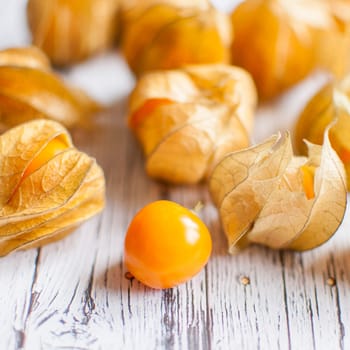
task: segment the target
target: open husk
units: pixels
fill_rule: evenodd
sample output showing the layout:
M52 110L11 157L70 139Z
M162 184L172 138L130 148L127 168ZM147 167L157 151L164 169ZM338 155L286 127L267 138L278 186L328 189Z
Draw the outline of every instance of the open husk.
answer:
M195 183L206 177L215 165L226 153L249 146L249 134L252 128L256 99L255 87L248 73L239 68L223 65L199 65L197 66L187 66L182 69L152 72L144 75L138 82L130 98L129 125L142 147L146 158L146 171L152 177L172 183Z
M168 69L177 68L185 64L214 63L229 63L229 49L231 42L231 26L228 15L221 13L212 6L208 0L177 1L173 0L150 0L140 1L132 0L124 3L122 10L122 17L123 29L121 39L122 51L129 65L137 76L144 72L155 69Z
M324 132L326 128L330 123L334 124L330 131L330 140L333 147L344 164L347 176L347 188L350 189L350 79L349 77L338 83L331 81L321 87L309 101L297 120L294 133L294 138L297 151L302 154L305 154L306 148L303 140L305 139L317 144L322 144Z
M308 151L308 157L297 157L293 155L289 134L273 136L262 143L247 149L235 152L228 155L220 162L214 170L210 180L210 191L213 199L219 211L223 228L228 240L230 254L235 252L251 243L256 243L265 245L275 249L307 250L319 246L330 238L338 228L345 213L346 199L345 172L342 164L329 142L327 129L323 146L307 143Z
M112 45L116 39L118 28L118 22L119 0L29 0L27 10L28 22L32 35L32 40L33 44L41 48L50 58L53 63L57 65L66 65L78 62L106 49Z
M301 80L316 68L326 69L338 77L342 77L350 69L350 1L341 0L248 0L241 3L232 14L232 21L235 31L235 39L232 46L233 63L246 69L252 74L258 89L259 97L263 99L272 98Z
M104 206L105 184L103 172L94 159L79 151L73 146L68 131L57 122L45 120L36 120L18 126L0 135L0 257L14 250L39 246L57 240L72 232L81 222L101 211Z
M0 51L0 128L5 129L33 119L43 118L56 120L68 127L72 127L76 125L88 125L90 117L100 109L100 106L80 90L70 87L52 71L47 57L40 50L33 47L26 47L24 48L14 48Z

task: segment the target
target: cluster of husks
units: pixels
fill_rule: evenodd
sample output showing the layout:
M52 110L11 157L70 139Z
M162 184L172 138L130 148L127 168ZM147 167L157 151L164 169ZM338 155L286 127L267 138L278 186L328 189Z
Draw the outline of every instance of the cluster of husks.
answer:
M196 183L208 177L212 197L219 210L222 223L232 252L251 243L260 243L275 248L303 250L315 247L326 241L337 229L344 214L346 202L345 172L341 159L350 175L349 119L350 111L350 80L344 80L338 85L327 84L310 102L301 116L296 129L296 142L299 149L308 153L308 157L297 157L293 155L289 134L272 137L261 144L248 148L257 98L253 81L248 72L228 64L232 52L234 63L248 70L254 78L260 98L271 98L300 80L316 68L324 68L338 76L344 75L350 67L350 4L344 0L247 0L238 6L230 18L215 9L208 0L129 0L121 8L121 48L130 67L140 79L131 95L128 122L145 153L147 174L170 183ZM64 237L81 222L101 210L104 204L105 183L102 170L93 159L75 149L66 130L56 120L69 127L82 122L100 107L80 91L68 87L52 73L47 57L34 47L0 51L0 126L7 128L32 119L40 119L15 127L0 136L0 256L17 249L36 246ZM66 0L28 0L28 20L33 36L33 43L42 48L56 65L65 65L79 61L110 46L117 33L119 1L113 0L70 1ZM322 146L302 142L303 137ZM236 38L232 43L232 22Z
M248 0L238 6L232 15L232 19L235 35L232 47L233 63L247 69L252 75L256 83L260 98L264 99L273 97L304 78L316 68L325 69L340 77L350 69L350 2L341 0Z
M346 0L247 0L238 5L231 17L215 9L208 0L129 0L124 2L116 0L93 0L79 1L57 0L28 0L28 20L33 39L33 43L43 49L54 63L60 65L70 64L86 58L111 46L120 27L121 49L130 67L137 76L149 70L178 68L186 64L217 63L228 63L232 57L233 64L243 67L251 73L256 83L259 95L263 99L274 97L301 80L317 68L326 69L339 77L350 70L350 3Z
M101 211L104 205L105 182L102 170L94 160L74 147L66 130L56 122L44 120L36 120L13 128L0 136L0 257L14 250L23 248L36 247L59 239L67 235L84 220Z
M350 190L350 77L347 77L339 83L331 82L322 87L310 100L301 114L297 122L295 129L295 142L297 149L300 153L305 154L306 149L303 140L305 139L317 144L322 144L324 131L328 124L333 123L329 136L333 147L344 164L347 175L347 186Z
M146 157L146 171L151 176L172 183L196 183L208 175L216 163L228 152L249 146L249 135L252 128L253 118L256 102L256 94L253 82L248 73L239 68L223 65L198 65L196 66L187 66L179 70L159 71L146 74L139 80L130 98L130 104L129 125L142 146Z
M33 47L27 47L25 48L16 48L0 51L0 128L3 129L34 119L42 118L56 120L69 127L88 123L88 118L100 108L98 104L91 99L80 90L70 87L59 78L51 69L48 59L40 50Z

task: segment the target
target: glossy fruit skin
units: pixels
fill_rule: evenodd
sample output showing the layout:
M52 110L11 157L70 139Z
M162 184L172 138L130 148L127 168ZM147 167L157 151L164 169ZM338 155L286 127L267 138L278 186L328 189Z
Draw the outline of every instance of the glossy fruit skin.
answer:
M127 269L133 276L147 286L158 289L171 288L190 279L204 267L210 256L212 248L212 243L210 233L205 225L196 214L174 202L164 200L160 200L147 205L138 212L130 224L125 239L125 246L124 261Z

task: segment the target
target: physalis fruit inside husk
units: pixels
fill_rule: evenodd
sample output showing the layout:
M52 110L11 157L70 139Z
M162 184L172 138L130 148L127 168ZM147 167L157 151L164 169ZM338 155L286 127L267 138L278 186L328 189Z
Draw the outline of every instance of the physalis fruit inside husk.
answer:
M0 135L0 257L14 250L39 246L62 238L73 230L83 221L98 213L104 207L105 185L103 172L94 159L76 149L73 145L66 129L56 122L45 120L36 120L18 126Z
M227 14L222 13L213 7L209 0L193 0L189 1L181 0L128 0L123 3L122 17L123 27L121 38L121 48L131 69L139 76L145 72L157 69L169 69L178 68L186 64L229 63L230 55L229 49L232 37L230 20Z
M243 67L251 73L256 83L260 98L265 99L272 98L303 79L315 69L324 69L340 77L349 72L350 66L350 2L346 0L246 0L238 5L231 16L235 34L232 47L233 64Z
M26 47L24 48L13 48L0 51L0 128L5 129L33 119L50 119L55 120L63 124L67 127L72 127L78 125L89 125L91 116L98 111L101 107L83 92L75 88L69 86L52 71L48 59L39 49L32 47Z
M135 135L142 146L146 159L146 171L151 176L172 183L195 183L207 177L215 165L226 153L249 146L249 135L252 128L256 101L256 94L253 82L249 74L239 68L226 65L197 65L195 66L186 66L178 70L158 71L147 73L138 81L135 88L130 97L129 125Z
M213 199L219 211L222 224L229 243L229 251L233 253L251 243L258 243L277 249L307 250L319 246L330 238L338 228L345 213L346 200L345 174L343 165L330 143L327 128L323 146L317 145L307 142L308 152L308 157L297 157L293 155L289 133L282 136L274 136L262 143L247 149L235 152L228 155L220 162L214 170L210 180L210 191Z
M342 161L344 165L347 176L347 189L350 190L350 76L338 83L330 82L320 88L307 104L303 111L300 115L296 124L294 136L296 147L299 153L305 154L306 148L302 140L305 139L317 144L322 144L323 140L324 131L329 124L333 122L329 135L332 146L335 150Z
M32 34L33 44L41 48L50 58L55 65L66 65L78 62L92 55L103 51L112 46L116 38L118 30L119 8L120 0L29 0L27 7L27 15L29 28Z

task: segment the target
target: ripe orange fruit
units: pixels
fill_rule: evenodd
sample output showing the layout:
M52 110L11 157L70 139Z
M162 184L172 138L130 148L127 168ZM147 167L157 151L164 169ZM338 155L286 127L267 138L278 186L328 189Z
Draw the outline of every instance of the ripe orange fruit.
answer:
M197 215L191 211L174 202L164 200L160 200L147 205L138 212L130 224L126 235L124 260L127 268L134 277L149 287L161 289L175 286L190 279L204 267L210 257L212 246L211 236L207 228Z
M68 148L67 144L64 141L57 137L52 140L35 156L27 167L22 177L22 181L23 180L46 163L56 155L61 152Z

